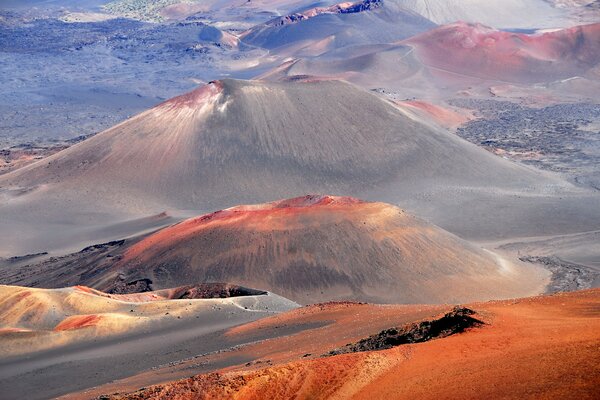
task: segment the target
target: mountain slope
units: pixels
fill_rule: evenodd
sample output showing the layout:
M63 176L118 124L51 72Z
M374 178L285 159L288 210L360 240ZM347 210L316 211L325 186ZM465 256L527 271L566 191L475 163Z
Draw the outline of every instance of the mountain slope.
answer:
M155 366L179 363L183 354L226 353L231 344L223 335L224 329L298 307L295 303L274 294L252 290L246 291L246 295L223 298L205 298L198 295L197 289L204 293L206 285L124 296L106 294L81 286L56 289L41 289L0 285L0 385L3 399L21 399L25 393L28 399L40 399L54 398L72 391L104 383L108 380L117 380L146 370L149 362ZM217 285L217 291L228 285Z
M477 24L458 23L441 27L409 39L404 42L415 47L417 55L428 67L472 77L520 83L548 82L582 75L600 64L600 23L580 26L539 34L530 35L500 31Z
M396 3L425 17L438 24L446 24L461 21L480 23L500 28L551 28L565 26L568 20L565 13L552 7L546 2L542 0L488 0L484 1L476 0L395 0Z
M382 99L347 83L332 81L273 83L254 81L223 80L215 82L161 104L87 140L49 157L0 177L0 240L3 244L0 255L16 255L57 249L76 251L87 245L130 235L169 222L158 217L140 224L140 219L168 210L170 215L180 218L182 212L191 215L241 204L249 204L311 193L332 193L399 204L452 232L475 237L505 235L511 232L521 235L595 229L600 221L598 196L572 187L557 177L503 160L445 131L433 128L409 116Z
M217 284L194 285L157 291L124 295L108 294L83 286L52 289L45 289L0 285L0 347L5 361L10 356L27 354L93 340L98 341L113 337L132 335L141 331L158 331L182 318L202 317L205 322L213 321L218 330L219 323L232 319L229 315L233 311L243 310L242 315L236 317L241 323L262 317L267 313L281 312L296 308L297 304L273 294L262 291L216 283Z
M521 84L551 83L576 77L598 80L596 71L600 62L600 24L584 25L542 33L527 34L502 31L478 24L472 24L460 22L439 27L396 43L365 46L354 46L312 57L289 60L277 68L263 75L266 80L284 80L297 75L345 79L362 87L392 89L407 96L434 96L452 88L459 90L481 85L487 90L490 84L506 83Z

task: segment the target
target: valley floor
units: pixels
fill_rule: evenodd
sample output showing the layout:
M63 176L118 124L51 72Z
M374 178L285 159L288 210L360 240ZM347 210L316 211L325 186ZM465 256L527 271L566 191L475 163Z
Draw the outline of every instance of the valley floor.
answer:
M400 345L387 350L352 353L333 356L324 356L328 351L393 326L401 326L414 321L436 318L453 307L447 306L382 306L348 303L331 303L306 307L230 329L223 334L227 339L258 338L262 332L282 332L277 335L219 353L203 355L156 369L149 369L141 374L92 389L68 395L64 399L80 399L103 395L103 399L137 399L262 398L281 399L294 397L394 399L485 398L570 398L595 399L600 381L598 330L600 326L600 289L530 298L472 304L467 305L484 324L461 333L421 343ZM173 382L167 382L197 373L202 369L203 374ZM139 387L156 383L161 384L131 392ZM116 392L129 394L105 395Z

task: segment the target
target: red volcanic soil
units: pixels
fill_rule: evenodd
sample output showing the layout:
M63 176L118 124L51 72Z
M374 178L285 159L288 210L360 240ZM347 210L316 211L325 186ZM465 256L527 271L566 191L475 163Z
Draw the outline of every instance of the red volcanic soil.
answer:
M280 223L292 223L286 218L312 214L314 207L327 206L327 211L346 210L348 205L364 203L360 200L347 197L339 197L315 195L308 195L302 197L294 198L256 205L246 205L238 206L189 219L170 228L164 229L133 246L124 254L124 262L136 258L144 260L159 246L163 248L169 247L206 229L210 226L218 225L241 224L251 225L254 229L263 230L276 228Z
M101 295L108 295L101 292L85 286L79 285L75 286L74 285L74 289L85 293Z
M67 318L58 324L54 329L56 331L62 331L78 329L91 326L94 326L98 324L103 317L99 315L76 315Z
M458 23L441 27L409 39L404 42L415 47L418 56L425 64L436 69L486 79L514 82L541 82L562 79L582 74L597 65L600 61L600 23L574 27L567 29L532 35L500 31L478 24Z
M597 398L597 390L600 384L600 336L600 289L565 294L467 305L486 324L451 336L422 343L402 345L387 350L359 352L328 357L319 355L338 346L340 336L349 342L370 327L372 335L380 329L381 323L369 324L385 316L387 323L401 322L402 316L415 318L415 306L404 308L353 304L312 306L256 322L231 330L230 334L239 335L327 318L335 322L329 327L317 328L286 337L264 341L244 350L262 361L151 387L129 394L108 396L113 399L270 399L308 398L428 399L453 398L470 399L493 398L516 399ZM324 334L314 336L319 331L331 334L331 338ZM435 309L422 310L432 315ZM302 352L313 353L300 356Z
M397 102L399 105L415 111L422 116L431 118L440 125L447 128L454 128L470 120L471 117L437 105L423 101L415 100L403 101Z
M212 81L207 84L200 86L194 90L179 96L170 99L157 106L162 108L165 107L171 109L177 109L182 107L193 108L198 108L207 103L215 96L221 93L223 89L223 84L219 81Z

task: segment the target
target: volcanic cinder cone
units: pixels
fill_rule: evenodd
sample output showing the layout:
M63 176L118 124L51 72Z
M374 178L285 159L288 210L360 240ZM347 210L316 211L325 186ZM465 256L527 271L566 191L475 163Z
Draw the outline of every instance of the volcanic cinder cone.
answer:
M180 285L190 282L229 282L265 289L302 303L344 299L390 303L419 303L460 302L537 293L542 290L546 281L546 273L513 265L443 230L388 204L366 202L346 197L312 195L303 197L250 206L240 206L193 218L154 233L126 249L115 264L98 278L83 282L105 290L113 290L122 282L150 280L154 289Z

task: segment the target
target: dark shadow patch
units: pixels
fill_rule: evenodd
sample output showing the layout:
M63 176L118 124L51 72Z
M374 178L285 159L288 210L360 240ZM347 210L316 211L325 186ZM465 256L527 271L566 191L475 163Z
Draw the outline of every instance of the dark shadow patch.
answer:
M107 249L113 247L118 247L122 246L125 242L124 238L121 240L117 240L104 243L100 244L97 244L86 247L79 252L81 253L90 252L90 251Z
M152 280L145 278L127 282L121 277L115 282L115 283L113 288L106 293L113 294L127 294L147 292L152 291Z
M410 324L403 327L387 329L354 343L348 344L342 347L329 352L324 356L329 356L350 353L389 349L403 344L420 343L435 339L444 338L455 334L464 332L467 329L480 326L485 323L473 317L475 311L462 307L456 307L450 312L438 319Z

